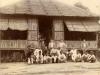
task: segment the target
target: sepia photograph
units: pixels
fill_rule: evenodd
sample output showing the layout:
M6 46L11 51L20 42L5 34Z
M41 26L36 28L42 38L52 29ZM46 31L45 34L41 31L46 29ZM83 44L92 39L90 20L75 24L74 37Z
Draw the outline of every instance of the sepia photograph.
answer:
M100 0L0 0L0 75L100 75Z

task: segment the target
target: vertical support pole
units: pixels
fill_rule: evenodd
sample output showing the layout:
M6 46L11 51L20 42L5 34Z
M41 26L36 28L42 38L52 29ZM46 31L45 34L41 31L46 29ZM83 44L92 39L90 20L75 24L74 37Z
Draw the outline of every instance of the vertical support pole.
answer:
M99 32L97 32L96 35L97 47L98 49L99 47L99 41L100 43L99 39L100 41L99 36Z
M1 49L0 51L0 64L1 62Z

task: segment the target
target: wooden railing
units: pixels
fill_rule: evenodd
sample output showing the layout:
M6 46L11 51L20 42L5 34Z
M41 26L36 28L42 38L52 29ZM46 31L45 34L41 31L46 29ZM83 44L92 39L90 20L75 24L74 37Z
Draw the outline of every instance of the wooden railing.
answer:
M70 48L81 48L82 46L83 41L66 41L67 47ZM86 42L88 46L87 48L90 49L97 49L97 41L86 41Z
M18 48L19 49L26 48L27 42L27 40L0 40L0 49L17 49Z
M22 49L27 47L27 40L0 40L0 49ZM81 48L82 42L83 41L66 41L67 47L70 48ZM96 49L97 47L97 41L86 41L88 45L88 49Z

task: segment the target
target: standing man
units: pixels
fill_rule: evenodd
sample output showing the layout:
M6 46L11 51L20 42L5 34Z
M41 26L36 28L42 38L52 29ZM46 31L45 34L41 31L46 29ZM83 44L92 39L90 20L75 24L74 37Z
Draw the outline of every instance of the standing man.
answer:
M87 44L86 40L83 40L82 45L81 43L81 48L83 51L84 53L86 51L88 47L88 42Z
M67 46L65 42L63 41L65 40L61 40L57 45L57 48L60 48L61 52L62 50L64 54L66 51Z
M53 40L52 39L49 43L48 47L50 48L48 49L51 49L55 47L55 41Z
M49 43L48 48L49 49L48 53L50 54L51 50L56 47L55 41L53 40L52 39Z

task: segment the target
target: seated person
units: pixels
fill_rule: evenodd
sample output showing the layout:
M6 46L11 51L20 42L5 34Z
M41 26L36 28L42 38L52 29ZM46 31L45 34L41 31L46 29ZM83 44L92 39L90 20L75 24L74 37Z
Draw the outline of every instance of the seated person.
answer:
M48 63L52 63L52 57L49 55L47 55L47 59L48 57L47 62Z
M36 62L39 63L43 63L43 56L40 50L39 53L36 57Z
M66 60L66 58L65 53L64 55L62 51L60 51L60 55L58 56L58 60L60 63L64 63Z
M32 64L31 55L33 51L31 48L27 53L27 58L28 64Z
M70 50L69 49L66 53L67 61L72 61L71 54Z
M78 50L76 56L75 61L77 62L81 62L82 61L82 57L80 52Z
M53 48L52 48L50 52L50 54L51 56L56 55L57 55L57 50L59 49Z
M32 52L31 55L31 62L32 64L36 62L36 55L35 57L34 52Z
M77 54L77 49L73 49L75 48L71 49L71 51L70 52L72 61L75 62L75 61Z
M34 52L34 54L36 57L37 55L38 57L40 50L42 55L42 51L41 48L36 48Z
M90 53L90 56L88 57L88 61L92 63L96 62L96 58L92 50Z
M82 56L82 61L84 62L88 62L89 55L88 52L84 52L84 54Z
M50 57L52 58L52 63L57 63L58 62L58 58L56 54L54 54Z
M49 59L47 54L46 53L43 57L43 62L44 64L48 63L48 59Z

